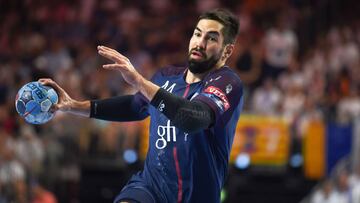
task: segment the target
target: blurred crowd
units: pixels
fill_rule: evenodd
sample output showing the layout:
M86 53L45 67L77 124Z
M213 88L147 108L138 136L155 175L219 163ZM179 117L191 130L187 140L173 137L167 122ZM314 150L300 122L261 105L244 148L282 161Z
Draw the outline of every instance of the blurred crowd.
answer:
M351 165L353 165L349 159L343 159L338 165L332 174L330 178L324 179L318 186L314 188L312 194L303 202L314 203L345 203L360 202L360 166L358 165L354 167Z
M80 165L85 160L105 159L125 166L123 152L127 149L138 149L142 127L141 123L113 123L77 117L60 113L50 122L40 126L28 125L17 115L14 104L15 96L19 88L26 83L44 77L51 77L66 90L72 97L80 100L105 98L117 95L132 94L133 90L125 83L119 73L100 69L105 60L97 55L96 45L108 45L127 56L140 73L149 79L155 71L169 64L182 65L186 64L189 41L199 14L206 10L217 7L226 7L233 11L240 19L240 31L235 52L227 64L236 70L244 83L246 102L244 112L264 115L283 116L292 124L294 138L301 138L302 132L310 120L347 123L360 115L360 57L359 53L360 33L360 18L348 14L344 15L352 5L344 6L340 9L334 9L339 5L334 1L280 1L247 0L239 1L201 0L183 1L157 0L144 1L138 0L83 0L69 1L14 0L10 1L0 0L0 203L9 202L48 202L78 202L78 185L80 178Z

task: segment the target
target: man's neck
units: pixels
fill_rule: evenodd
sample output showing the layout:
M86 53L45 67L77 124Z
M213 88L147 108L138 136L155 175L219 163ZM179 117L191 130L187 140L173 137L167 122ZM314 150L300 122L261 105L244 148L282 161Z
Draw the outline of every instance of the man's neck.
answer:
M197 74L192 73L189 69L188 69L186 73L186 77L185 79L186 83L190 84L198 82L202 80L203 80L203 79L208 73L212 71L220 68L224 66L225 64L225 62L220 61L214 66L215 67L203 73Z

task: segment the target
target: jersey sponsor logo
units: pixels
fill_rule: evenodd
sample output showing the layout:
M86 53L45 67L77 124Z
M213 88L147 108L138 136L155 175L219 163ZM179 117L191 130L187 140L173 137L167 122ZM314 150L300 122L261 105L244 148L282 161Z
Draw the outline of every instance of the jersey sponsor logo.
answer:
M157 149L163 149L167 146L168 142L172 142L170 141L176 142L176 130L175 126L171 126L170 124L170 120L168 120L166 126L159 125L157 129L157 133L159 136L159 137L156 142L155 145Z
M173 84L169 86L169 80L168 80L163 84L164 85L160 87L162 88L171 93L172 93L173 90L176 84L177 83L173 83Z
M218 97L219 98L220 98L222 105L224 109L224 111L225 111L230 108L230 103L229 103L227 98L224 92L218 88L213 86L211 86L207 87L204 91L205 93L212 94ZM218 106L219 106L218 102L216 102Z

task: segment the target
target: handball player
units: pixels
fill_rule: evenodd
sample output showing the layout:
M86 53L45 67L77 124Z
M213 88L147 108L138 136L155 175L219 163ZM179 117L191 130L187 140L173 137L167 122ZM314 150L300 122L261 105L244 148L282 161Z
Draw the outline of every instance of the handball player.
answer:
M219 203L221 190L227 174L229 158L237 123L242 109L243 99L243 89L241 80L235 72L226 65L227 60L233 52L239 25L237 18L229 11L222 9L216 9L204 13L199 18L189 43L188 62L187 67L177 67L171 66L160 69L150 80L145 79L133 66L128 58L113 49L103 46L97 46L98 53L113 63L103 65L104 69L119 71L126 82L138 91L133 95L124 95L106 99L82 101L74 100L53 80L46 78L38 80L45 85L50 85L56 89L59 95L59 103L53 108L60 111L97 119L112 121L139 121L151 116L149 146L143 170L133 175L114 200L115 203L125 202L132 203L172 203L176 202L197 203Z

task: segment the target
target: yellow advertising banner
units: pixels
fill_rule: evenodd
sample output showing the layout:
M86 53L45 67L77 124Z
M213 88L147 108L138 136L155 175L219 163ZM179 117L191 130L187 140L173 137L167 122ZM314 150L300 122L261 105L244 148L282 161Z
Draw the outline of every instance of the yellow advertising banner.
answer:
M138 157L142 160L144 160L146 159L146 155L149 147L149 137L150 121L150 117L147 117L145 120L141 121L142 125L143 126L141 130L140 141L140 145L139 152L140 156Z
M289 126L287 122L282 118L278 117L262 116L246 114L241 115L241 116L237 126L236 133L230 157L230 162L233 162L240 153L247 153L250 157L250 165L264 165L281 166L286 164L289 156L290 137Z
M323 122L319 120L314 120L309 122L304 131L303 140L304 167L304 174L307 178L314 179L318 179L322 178L325 174L325 164L326 166L325 159L325 126Z

